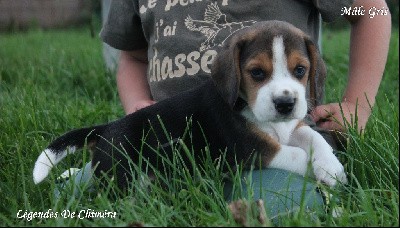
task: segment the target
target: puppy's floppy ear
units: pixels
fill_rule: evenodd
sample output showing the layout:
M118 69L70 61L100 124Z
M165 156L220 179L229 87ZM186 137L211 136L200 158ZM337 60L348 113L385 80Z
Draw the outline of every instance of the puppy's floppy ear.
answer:
M318 48L309 36L304 36L304 38L310 60L311 65L310 70L309 80L310 90L310 95L309 97L314 107L320 105L323 100L324 96L324 87L326 76L326 68L323 60Z
M211 75L219 93L231 108L233 108L237 99L239 95L240 83L241 78L240 59L240 55L241 49L244 44L244 40L239 38L238 36L234 36L227 45L224 45L218 54L212 65Z

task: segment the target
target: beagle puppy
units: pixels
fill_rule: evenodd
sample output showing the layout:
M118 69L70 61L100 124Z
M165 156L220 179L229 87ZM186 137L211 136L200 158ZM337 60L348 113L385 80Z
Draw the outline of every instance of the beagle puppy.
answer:
M162 170L171 170L170 161L177 157L191 170L193 162L201 166L207 152L214 161L223 157L232 169L238 164L251 165L254 157L256 164L288 170L305 176L310 160L316 180L333 187L338 181L346 183L346 176L342 165L335 156L331 147L321 135L302 122L308 110L306 94L309 89L311 100L317 100L319 92L314 89L316 80L325 80L325 67L316 47L308 36L300 30L285 22L278 21L258 22L235 33L224 45L214 61L210 80L198 87L147 107L113 122L102 125L74 130L67 133L54 140L38 157L33 170L33 180L37 185L47 177L51 169L69 153L73 153L86 145L92 150L92 162L96 177L106 176L115 178L119 186L124 188L134 179L133 164L145 171L150 167ZM193 154L187 153L187 148L191 148ZM309 81L310 87L306 89Z

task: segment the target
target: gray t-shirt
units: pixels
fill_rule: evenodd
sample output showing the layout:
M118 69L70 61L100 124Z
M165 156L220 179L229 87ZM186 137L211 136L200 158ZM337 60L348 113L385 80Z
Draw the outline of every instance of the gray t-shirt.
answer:
M104 42L117 49L124 50L132 50L148 48L148 80L154 101L159 101L191 88L201 83L209 76L211 65L219 49L226 39L238 30L249 26L258 21L273 20L280 20L289 22L306 32L317 42L321 15L323 20L329 22L340 16L342 7L351 5L354 0L113 0L108 18L100 34Z

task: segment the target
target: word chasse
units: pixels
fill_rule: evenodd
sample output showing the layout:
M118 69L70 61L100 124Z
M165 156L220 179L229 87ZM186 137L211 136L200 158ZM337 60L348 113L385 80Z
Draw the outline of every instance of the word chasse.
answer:
M341 10L341 15L358 16L362 16L366 14L366 9L364 9L364 6L361 6L357 7L343 7ZM379 15L384 16L388 15L389 11L390 10L384 7L381 8L371 7L368 11L369 18L374 18L374 17Z

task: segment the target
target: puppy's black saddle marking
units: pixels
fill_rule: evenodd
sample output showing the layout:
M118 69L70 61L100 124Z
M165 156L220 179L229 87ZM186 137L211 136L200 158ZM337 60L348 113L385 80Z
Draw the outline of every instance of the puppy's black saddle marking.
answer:
M218 92L214 83L211 79L198 87L140 110L116 121L103 125L75 130L65 134L53 142L48 148L56 153L68 143L73 142L74 146L81 147L87 139L87 145L93 145L93 165L97 165L94 173L98 176L102 176L101 172L106 172L115 168L115 172L119 186L124 187L131 178L129 161L139 165L139 159L143 157L143 161L147 161L154 167L163 170L163 164L160 154L165 156L172 161L173 151L173 145L184 144L193 149L195 162L200 165L205 157L204 150L208 147L212 160L218 159L226 151L226 161L232 167L243 161L251 162L251 158L255 151L264 151L266 146L264 141L250 130L251 126L238 111L233 111ZM188 168L192 162L184 153L180 155ZM147 162L142 162L142 169L146 170Z

